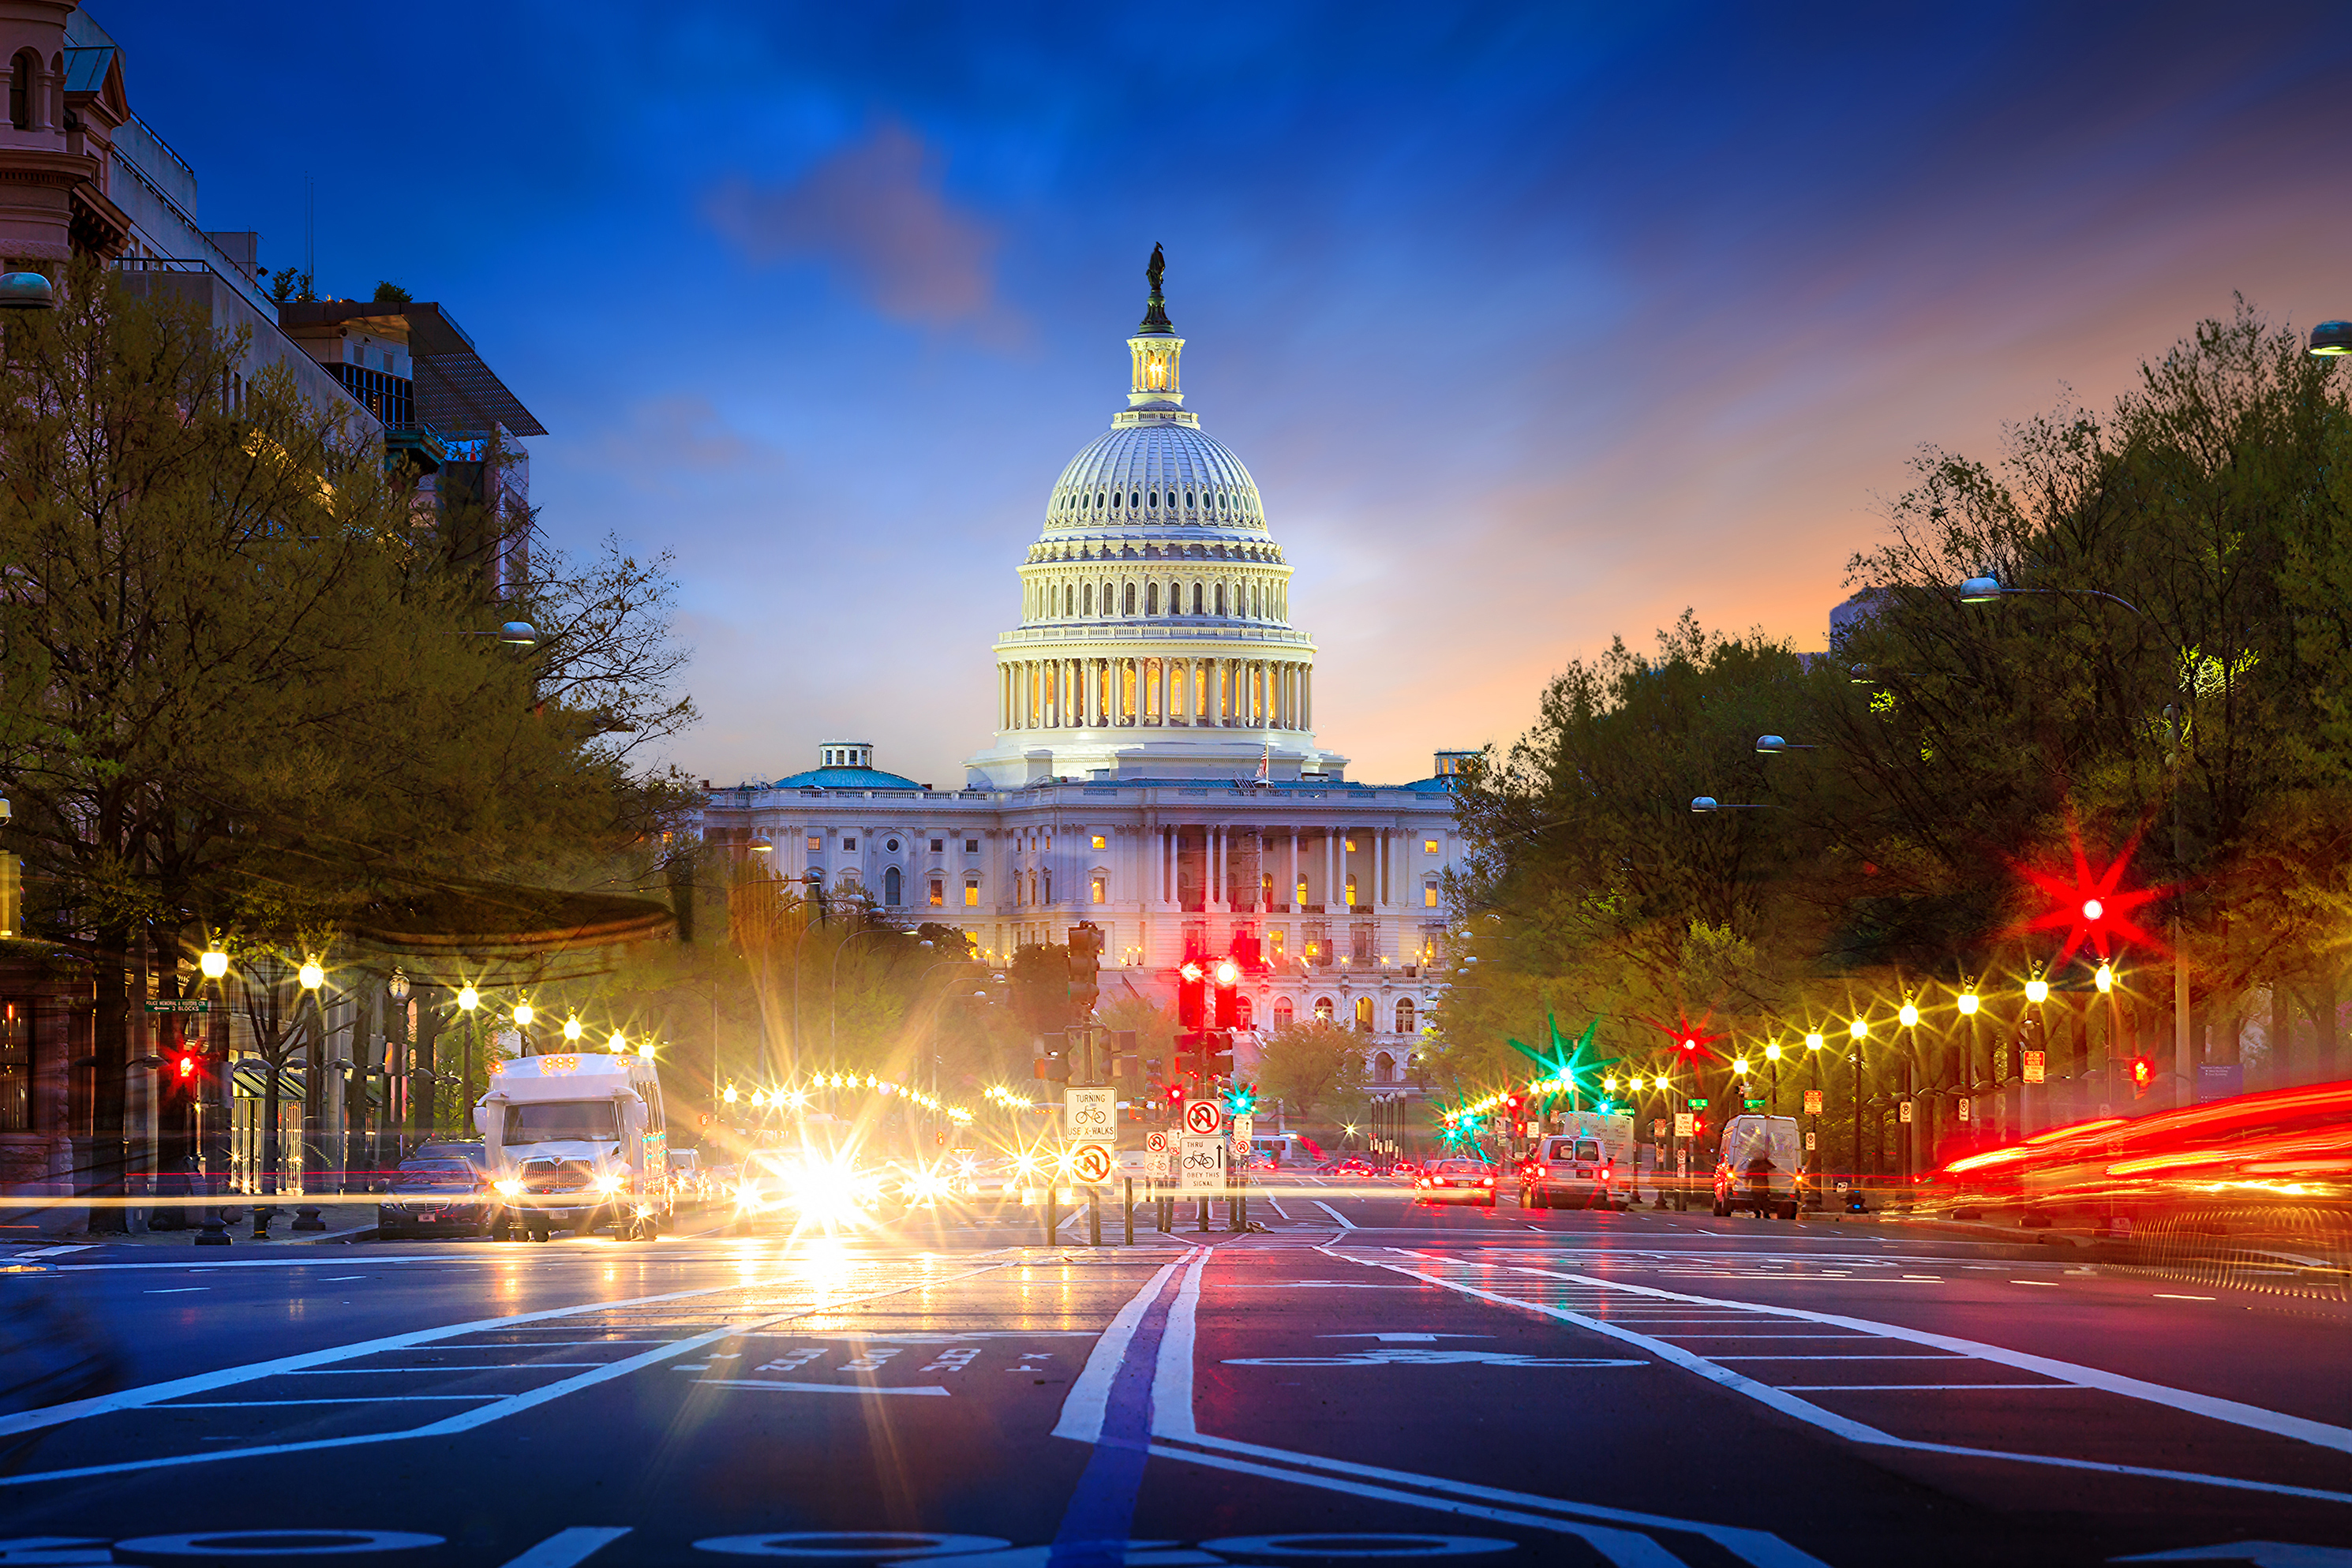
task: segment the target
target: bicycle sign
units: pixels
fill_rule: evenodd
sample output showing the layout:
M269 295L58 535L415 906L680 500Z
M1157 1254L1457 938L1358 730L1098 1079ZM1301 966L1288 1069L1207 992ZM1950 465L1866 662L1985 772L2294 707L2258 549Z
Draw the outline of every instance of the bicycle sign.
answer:
M1197 1136L1211 1136L1223 1132L1225 1115L1221 1103L1210 1100L1187 1101L1184 1113L1184 1125L1188 1133Z
M1222 1192L1225 1187L1226 1151L1223 1140L1219 1137L1188 1136L1181 1140L1181 1152L1178 1163L1179 1189L1187 1192Z
M1108 1146L1096 1142L1077 1145L1071 1152L1071 1168L1076 1181L1083 1186L1099 1186L1110 1180L1117 1165L1116 1155Z
M1116 1090L1109 1088L1091 1088L1071 1087L1065 1090L1065 1134L1073 1141L1106 1138L1116 1130Z

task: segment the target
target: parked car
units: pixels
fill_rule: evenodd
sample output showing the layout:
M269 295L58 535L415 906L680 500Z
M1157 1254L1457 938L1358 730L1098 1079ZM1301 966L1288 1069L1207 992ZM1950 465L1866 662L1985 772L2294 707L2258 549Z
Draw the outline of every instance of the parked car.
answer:
M1416 1183L1414 1203L1466 1202L1494 1207L1496 1201L1496 1167L1482 1160L1451 1159L1434 1162Z
M426 1158L405 1161L392 1176L386 1194L378 1205L377 1233L382 1239L426 1235L478 1235L488 1228L495 1204L485 1171L461 1158Z

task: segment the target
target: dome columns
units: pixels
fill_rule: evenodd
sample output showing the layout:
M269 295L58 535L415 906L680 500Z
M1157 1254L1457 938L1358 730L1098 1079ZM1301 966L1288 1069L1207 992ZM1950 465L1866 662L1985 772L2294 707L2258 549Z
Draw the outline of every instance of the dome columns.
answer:
M1007 660L1000 663L999 731L1050 729L1209 727L1259 729L1305 733L1312 730L1312 664L1294 659L1160 657L1138 655L1060 657Z

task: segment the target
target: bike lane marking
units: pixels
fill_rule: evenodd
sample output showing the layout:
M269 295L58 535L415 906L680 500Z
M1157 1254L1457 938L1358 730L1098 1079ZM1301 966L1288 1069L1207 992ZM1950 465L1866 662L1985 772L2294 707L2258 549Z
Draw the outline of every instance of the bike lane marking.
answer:
M1959 1458L1990 1458L2043 1466L2257 1491L2331 1502L2352 1503L2352 1494L2248 1479L2048 1455L2036 1455L1904 1437L1849 1417L1720 1365L1712 1360L1668 1343L1566 1308L1503 1294L1388 1261L1350 1259L1363 1266L1392 1271L1480 1299L1554 1318L1643 1349L1664 1361L1800 1421L1858 1444ZM1520 1266L1514 1272L1559 1278L1602 1290L1622 1291L1682 1301L1742 1306L1755 1313L1792 1315L1842 1324L1866 1335L1874 1333L1949 1348L1971 1345L1974 1342L1796 1309L1738 1303ZM2055 1377L2074 1364L2005 1352L2020 1359L2009 1364ZM2304 1419L2239 1405L2238 1409L2284 1422L2301 1423ZM2142 1387L2198 1401L2208 1397L2142 1384ZM2086 1381L2081 1385L2107 1392L2101 1385ZM2078 1369L2087 1375L2108 1376L2086 1367ZM2171 1400L2159 1398L2152 1402L2171 1405Z
M994 1263L940 1279L921 1279L856 1297L833 1297L746 1322L721 1325L524 1393L501 1396L493 1404L419 1427L402 1430L168 1456L58 1470L0 1477L0 1487L89 1478L236 1458L268 1456L462 1434L579 1391L744 1333L760 1332L780 1323L909 1291L947 1286L1009 1265ZM759 1288L788 1281L766 1281L523 1315L518 1319L488 1320L489 1327L541 1318ZM165 1384L75 1404L103 1407L88 1414L152 1405ZM345 1347L286 1360L306 1364L326 1357L374 1352ZM482 1329L484 1323L419 1333L427 1338ZM256 1364L273 1370L252 1375L302 1369L278 1364ZM417 1335L403 1335L392 1339L413 1343ZM183 1381L218 1386L201 1378ZM59 1424L49 1420L21 1428ZM385 1342L362 1342L381 1349ZM28 1417L53 1413L29 1411Z

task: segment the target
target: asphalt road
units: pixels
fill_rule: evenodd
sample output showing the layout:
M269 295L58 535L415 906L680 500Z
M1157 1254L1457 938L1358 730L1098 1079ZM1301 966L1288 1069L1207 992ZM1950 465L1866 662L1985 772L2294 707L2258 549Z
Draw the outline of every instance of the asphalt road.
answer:
M806 1563L1304 1564L1474 1558L1500 1565L2074 1564L2154 1559L2352 1565L2352 1316L2337 1306L2101 1270L2050 1247L1927 1238L1905 1228L1661 1214L1413 1208L1388 1186L1304 1183L1253 1205L1266 1234L1139 1233L1135 1247L1042 1246L1034 1221L826 1239L680 1235L656 1241L98 1247L0 1261L1 1364L20 1393L0 1419L0 1563L354 1562L609 1568L770 1556ZM101 1381L26 1400L25 1324L110 1357Z

